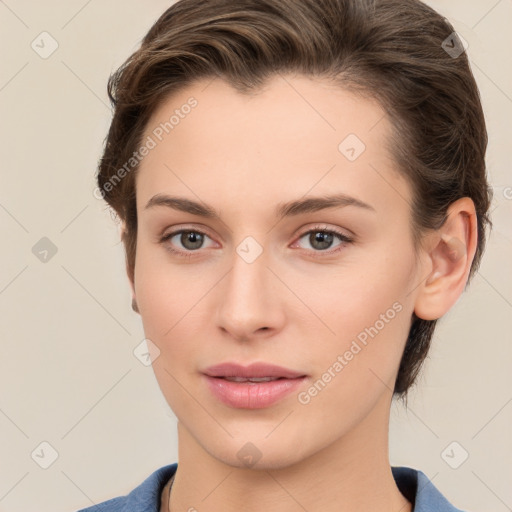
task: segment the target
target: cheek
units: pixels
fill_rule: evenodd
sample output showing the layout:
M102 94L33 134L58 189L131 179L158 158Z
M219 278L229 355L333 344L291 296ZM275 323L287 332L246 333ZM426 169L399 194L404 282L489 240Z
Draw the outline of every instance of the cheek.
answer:
M183 266L170 264L162 260L162 256L156 249L146 251L141 250L137 257L135 271L135 286L145 337L149 339L158 347L160 354L151 364L158 384L170 407L181 419L194 412L193 403L185 390L189 388L189 383L196 369L194 357L200 352L200 347L193 345L205 337L201 329L198 316L201 308L199 303L205 292L205 286L197 276L188 276Z
M193 290L191 286L185 286L180 274L180 267L167 264L162 258L163 251L159 248L148 247L143 243L138 246L135 270L135 291L146 337L150 338L162 351L161 343L168 335L172 335L174 327L185 314L184 306L189 302L188 297L193 295Z
M373 324L390 309L388 317L394 317L397 309L406 310L413 299L409 294L414 287L414 262L412 252L396 251L388 247L383 247L380 251L376 248L363 254L358 254L337 267L333 266L308 272L304 271L299 275L289 270L282 269L286 282L294 283L293 290L317 316L309 314L306 318L314 318L317 323L323 319L325 334L334 339L346 339L357 335L359 331ZM388 253L383 252L387 249Z
M201 346L206 338L212 339L207 332L213 332L211 321L212 315L210 311L206 311L208 300L207 292L213 288L218 281L217 272L210 269L201 270L197 265L173 263L163 249L143 246L137 256L135 271L135 290L145 334L159 349L162 357L154 361L155 373L163 371L163 366L174 375L191 373L195 370L194 360L201 351ZM182 364L187 360L192 364Z
M135 291L143 319L151 320L150 324L155 326L160 322L165 322L168 329L183 308L185 303L189 303L188 298L193 296L194 288L197 284L197 279L187 279L187 265L171 264L170 256L164 248L149 242L144 238L138 242L135 270Z
M319 343L310 344L314 336L314 330L311 323L311 328L303 332L304 343L310 343L309 358L313 363L314 377L310 385L299 398L301 404L309 404L315 411L315 417L319 424L332 425L332 415L338 413L343 416L343 424L347 427L358 422L372 409L383 394L390 394L393 390L397 373L410 324L410 313L389 289L383 291L376 288L366 287L364 292L348 294L335 304L324 310L323 320L335 331L335 335L327 334L323 336ZM309 414L309 405L303 410Z
M391 250L387 256L381 251L378 258L374 258L373 264L366 262L333 272L329 280L315 280L312 276L295 280L300 289L296 294L308 297L307 303L311 310L318 313L319 319L310 314L304 337L314 339L320 337L314 332L321 333L322 342L314 346L318 348L314 353L316 375L323 375L329 371L341 377L332 380L338 382L331 387L343 395L357 394L374 386L381 389L385 382L388 387L394 387L393 379L398 368L409 330L413 304L412 294L408 295L413 287L414 263L412 253L393 255ZM304 320L297 319L297 322L304 324ZM329 380L329 375L325 375L325 380Z

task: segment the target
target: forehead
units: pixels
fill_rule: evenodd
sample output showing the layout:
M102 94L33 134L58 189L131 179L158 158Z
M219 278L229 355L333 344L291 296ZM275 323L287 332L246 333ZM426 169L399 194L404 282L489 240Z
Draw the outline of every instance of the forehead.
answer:
M325 146L338 151L338 142L347 135L352 133L370 142L387 132L390 127L385 113L377 101L368 97L364 98L323 79L306 77L301 75L275 75L267 80L262 88L241 93L220 78L200 80L166 98L153 114L146 127L146 136L161 127L163 139L172 132L174 140L196 142L199 137L203 145L214 142L215 146L225 143L238 147L248 146L257 150L264 146L270 147L278 138L301 140L306 137L318 143L319 137L325 140ZM198 133L197 129L200 124L205 128ZM371 133L378 123L380 128ZM296 147L297 151L308 149ZM168 122L167 129L161 126ZM195 107L189 106L193 100Z
M246 196L248 201L261 199L283 201L283 196L300 197L310 192L321 194L333 190L349 190L355 195L378 198L383 192L408 196L407 186L396 171L387 144L391 131L389 119L377 101L359 96L324 80L293 75L277 75L266 82L263 88L250 94L242 94L221 79L198 81L167 98L153 114L145 129L144 140L151 138L156 145L141 162L137 178L137 197L146 202L150 195L164 191L190 193L192 188L196 196L212 198L211 190L216 190L218 198L228 199L223 194L224 189ZM386 186L386 180L395 182Z

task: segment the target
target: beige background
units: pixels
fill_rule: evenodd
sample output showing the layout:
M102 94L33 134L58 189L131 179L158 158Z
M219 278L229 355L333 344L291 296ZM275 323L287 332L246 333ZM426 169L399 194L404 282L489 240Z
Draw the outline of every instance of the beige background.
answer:
M176 420L162 396L150 367L144 366L132 353L144 337L139 316L132 312L118 229L102 202L93 197L95 168L111 117L106 92L107 76L129 56L154 21L171 3L167 1L137 2L133 0L45 2L0 1L2 62L0 74L1 144L0 228L2 235L0 278L1 346L0 369L0 511L70 512L130 491L160 466L177 461ZM495 227L480 271L457 305L441 322L428 363L406 409L397 404L393 405L390 438L390 463L418 468L458 507L475 512L512 510L512 349L510 327L512 308L512 172L510 166L512 102L512 74L510 65L512 0L435 0L428 3L449 18L469 45L468 51L484 103L490 136L488 167L495 194L492 214ZM49 238L58 251L44 263L32 251L43 236ZM58 44L57 50L45 60L31 46L32 41L40 53L51 49L51 36L38 36L46 30ZM53 449L59 456L46 470L40 466L52 462ZM462 461L466 451L470 456L456 469L449 467Z

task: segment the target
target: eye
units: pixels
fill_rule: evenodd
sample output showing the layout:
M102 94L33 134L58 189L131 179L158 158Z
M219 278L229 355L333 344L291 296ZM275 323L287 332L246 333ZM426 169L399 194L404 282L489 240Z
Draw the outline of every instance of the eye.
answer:
M353 239L342 233L334 229L329 229L323 226L315 226L314 228L307 231L300 236L299 240L307 236L307 241L316 253L322 253L327 252L328 255L342 250L345 245L353 242ZM325 251L332 246L333 241L336 237L340 242L335 250Z
M180 229L166 234L161 237L160 241L168 251L181 257L189 258L195 256L194 253L201 249L204 243L205 237L210 238L207 234L202 231L195 229ZM334 229L329 229L323 226L315 226L315 227L303 233L299 238L299 240L308 236L307 240L314 253L323 253L332 254L341 250L348 244L353 242L353 239L342 233ZM331 247L335 237L340 241L334 250L325 250ZM179 242L183 249L175 248L175 244ZM175 237L176 241L172 242Z
M182 229L165 234L159 241L166 246L166 249L181 256L188 257L193 256L192 252L196 251L202 247L205 237L209 238L207 234L201 231L194 229ZM166 242L170 241L177 236L177 240L185 250L175 249L172 244Z

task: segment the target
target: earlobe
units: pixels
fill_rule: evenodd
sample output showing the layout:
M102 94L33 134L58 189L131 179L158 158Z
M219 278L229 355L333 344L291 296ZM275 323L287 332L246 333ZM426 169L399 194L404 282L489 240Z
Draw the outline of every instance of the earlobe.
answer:
M419 287L415 305L415 314L420 318L427 320L439 319L456 303L465 288L474 256L476 251L478 235L476 214L474 204L470 198L464 197L451 204L447 213L447 218L442 227L431 235L431 241L428 248L426 260L430 270L429 275Z
M132 293L132 299L131 304L132 310L136 312L136 313L140 313L137 303L136 298L134 287L134 284L130 276L129 270L127 265L127 272L130 284L130 286Z

